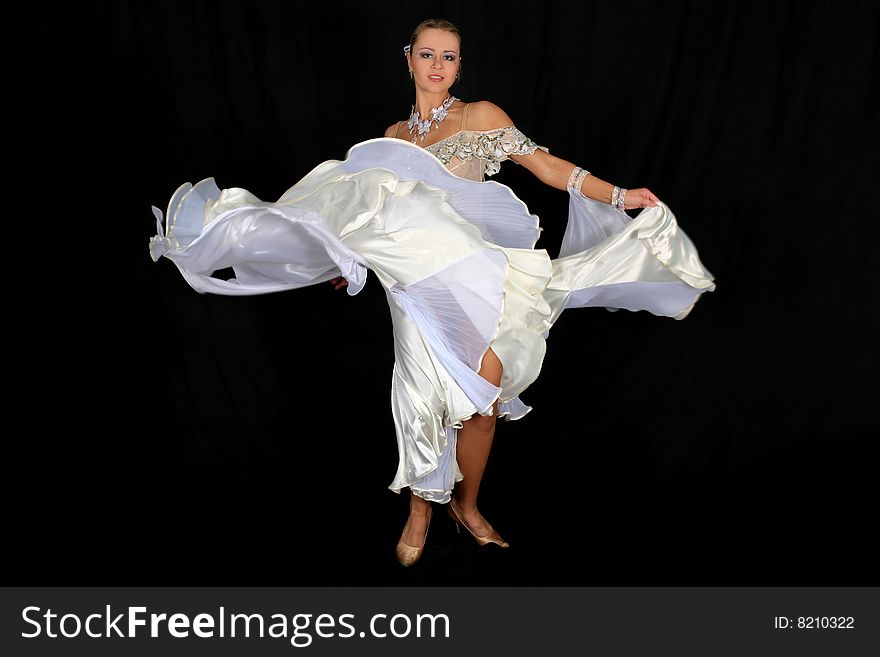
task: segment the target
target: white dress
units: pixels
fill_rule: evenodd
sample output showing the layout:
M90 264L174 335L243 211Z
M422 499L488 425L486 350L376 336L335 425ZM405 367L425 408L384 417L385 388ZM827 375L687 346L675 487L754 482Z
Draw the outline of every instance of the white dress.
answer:
M170 199L164 228L161 211L154 206L158 234L149 242L152 258L169 257L190 285L199 292L253 295L297 288L345 276L350 296L360 292L371 270L385 290L393 324L395 360L391 382L391 402L399 453L398 469L389 488L397 493L407 486L426 500L448 502L455 483L463 479L455 457L457 431L473 414L491 415L498 399L498 417L516 421L531 410L518 397L540 374L548 331L565 308L586 306L640 310L680 319L688 314L701 293L714 289L713 279L667 205L644 209L635 219L580 194L581 177L569 179L569 216L558 259L535 247L541 230L537 219L507 186L483 178L494 173L510 154L528 155L540 147L512 126L490 131L462 131L425 149L398 138L371 139L351 147L344 161L330 160L320 164L275 202L263 202L242 188L219 189L212 178L181 186ZM490 345L504 367L499 387L476 374ZM235 279L214 278L213 272L232 267Z

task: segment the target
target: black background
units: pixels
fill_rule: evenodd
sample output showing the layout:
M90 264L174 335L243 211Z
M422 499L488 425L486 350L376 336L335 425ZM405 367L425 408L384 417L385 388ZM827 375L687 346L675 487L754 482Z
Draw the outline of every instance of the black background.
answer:
M6 440L7 578L18 584L381 585L387 584L772 585L877 583L870 532L877 515L876 304L877 3L871 2L604 2L493 3L191 2L108 2L57 9L26 5L10 10L5 107L11 171L6 196ZM384 295L374 276L355 298L326 285L259 297L201 296L188 287L170 261L151 262L146 245L156 228L150 205L163 209L179 184L214 176L220 188L239 187L272 201L323 160L344 158L348 148L407 116L414 97L402 51L415 24L434 15L448 18L463 31L462 81L451 90L464 101L492 100L533 140L604 179L629 187L647 186L671 207L718 283L682 322L641 313L569 310L552 329L542 375L521 397L535 409L522 421L499 424L480 496L480 509L513 547L481 550L453 532L446 514L436 513L422 562L404 571L393 557L408 501L388 491L398 461L390 405L392 333ZM541 246L555 257L564 228L567 198L509 162L494 179L509 185L542 220Z

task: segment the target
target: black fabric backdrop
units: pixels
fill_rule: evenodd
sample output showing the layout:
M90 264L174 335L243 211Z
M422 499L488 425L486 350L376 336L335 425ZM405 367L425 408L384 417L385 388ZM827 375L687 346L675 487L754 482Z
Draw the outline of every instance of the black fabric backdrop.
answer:
M7 396L7 539L17 584L695 584L877 584L869 530L877 512L876 299L877 4L873 2L612 2L482 3L202 2L103 2L88 8L19 7L10 13L6 105L12 188L7 193ZM436 512L422 563L404 571L393 556L406 516L408 499L388 491L398 459L390 406L392 328L381 286L373 275L355 298L326 285L243 299L200 295L187 286L171 261L151 262L146 245L156 228L150 205L164 208L177 185L213 176L220 187L240 187L273 201L307 172L407 116L414 96L401 50L415 24L435 14L450 19L464 32L462 80L452 91L467 102L486 98L501 106L526 134L555 154L625 187L648 186L671 207L718 283L683 322L641 313L569 310L552 329L542 375L521 397L535 409L521 421L499 424L480 499L480 509L513 546L507 551L477 549ZM509 162L498 175L542 218L541 246L555 258L563 232L568 198Z

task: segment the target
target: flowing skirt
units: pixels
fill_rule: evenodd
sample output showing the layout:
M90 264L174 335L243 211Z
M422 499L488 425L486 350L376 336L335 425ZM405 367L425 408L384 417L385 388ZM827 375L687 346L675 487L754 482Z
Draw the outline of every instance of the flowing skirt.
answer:
M397 493L406 486L428 501L448 502L455 483L463 479L455 457L457 431L473 414L491 415L498 400L498 417L516 421L532 410L518 396L539 376L549 330L565 308L578 307L641 310L678 319L686 317L701 293L714 289L713 277L701 264L697 251L666 205L644 209L634 218L570 189L569 216L558 259L551 259L545 250L534 248L541 231L537 217L504 184L466 180L451 174L433 154L403 140L380 138L353 145L344 161L330 160L320 164L275 202L263 202L242 188L219 189L212 178L182 185L171 198L165 218L154 205L158 234L150 240L150 255L172 259L189 285L201 293L254 295L298 288L345 276L349 295L358 294L371 270L384 288L392 318L395 358L391 383L391 402L399 453L398 470L389 488ZM499 387L477 375L484 355L490 346L503 365ZM215 271L231 267L236 276L228 281L213 276Z

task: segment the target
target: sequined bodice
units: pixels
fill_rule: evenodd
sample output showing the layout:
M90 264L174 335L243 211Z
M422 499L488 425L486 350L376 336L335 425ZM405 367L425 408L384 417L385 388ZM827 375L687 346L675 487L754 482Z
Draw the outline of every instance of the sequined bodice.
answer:
M425 148L434 155L451 171L461 177L481 181L487 176L495 175L500 169L500 164L512 155L523 155L532 154L538 149L549 152L548 148L538 145L514 126L509 126L486 131L462 130Z

